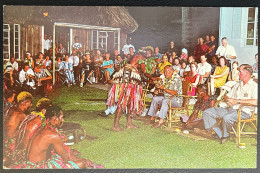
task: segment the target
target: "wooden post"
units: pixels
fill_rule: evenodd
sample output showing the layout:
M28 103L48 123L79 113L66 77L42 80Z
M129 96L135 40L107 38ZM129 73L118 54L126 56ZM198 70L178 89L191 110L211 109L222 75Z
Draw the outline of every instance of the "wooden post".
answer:
M171 122L172 116L171 118L172 113L171 104L171 99L172 99L170 96L169 101L169 112L168 123L168 127L171 128Z
M241 112L242 108L239 108L238 111L238 118L237 131L237 137L236 135L237 141L236 139L237 142L238 147L240 143L240 137L241 133L240 135L241 120Z
M53 78L52 76L53 80L53 86L55 83L55 24L54 22L53 29L53 64L52 62L53 66Z

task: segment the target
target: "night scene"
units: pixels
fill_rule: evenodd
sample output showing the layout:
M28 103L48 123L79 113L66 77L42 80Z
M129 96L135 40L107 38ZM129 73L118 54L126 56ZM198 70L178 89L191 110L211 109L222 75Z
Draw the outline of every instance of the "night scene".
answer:
M53 6L5 5L3 11L3 169L10 169L165 169L212 169L235 168L257 168L257 116L258 94L258 7L215 7L99 6Z

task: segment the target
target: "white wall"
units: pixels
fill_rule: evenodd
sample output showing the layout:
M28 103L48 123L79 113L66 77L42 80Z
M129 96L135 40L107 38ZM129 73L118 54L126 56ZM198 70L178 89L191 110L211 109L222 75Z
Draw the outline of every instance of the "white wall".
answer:
M228 39L229 44L233 46L234 47L237 54L237 61L241 64L245 64L243 63L249 64L251 65L255 63L255 55L258 51L258 47L256 46L247 46L245 45L245 41L247 25L247 8L245 7L221 7L220 10L220 16L219 37L219 45L221 45L221 38L223 37L227 37Z

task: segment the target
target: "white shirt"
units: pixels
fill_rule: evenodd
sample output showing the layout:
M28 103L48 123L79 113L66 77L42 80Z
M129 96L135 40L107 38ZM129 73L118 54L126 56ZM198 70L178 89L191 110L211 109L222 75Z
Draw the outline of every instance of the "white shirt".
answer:
M19 79L20 83L23 83L26 79L27 81L26 76L33 75L31 76L35 76L34 73L34 71L33 70L29 68L25 73L24 69L21 70L19 74ZM32 83L35 83L33 82L29 82L29 79L26 84L29 85Z
M243 85L243 82L241 81L237 82L232 88L231 91L226 95L230 98L237 99L257 99L258 95L258 91L257 93L258 88L258 84L251 79L250 79L247 84ZM255 108L250 106L244 106L242 109L243 112L250 114L251 111L254 111ZM232 107L234 109L238 109L240 105L241 104L237 104Z
M210 74L212 67L209 63L205 62L204 65L201 63L198 64L198 74L201 75L205 75L208 71Z
M48 40L44 40L44 49L49 50L52 46L52 40L46 39Z
M79 57L75 55L76 56L71 55L69 58L69 63L70 63L74 66L78 66L79 62Z
M176 69L178 74L181 68L181 65L180 64L176 65L178 66L174 65L172 67L175 71Z
M6 66L12 66L12 69L18 71L18 64L15 60L13 64L9 61L6 63Z
M229 56L237 56L235 51L234 47L228 44L227 45L226 47L225 47L221 45L222 46L219 46L216 52L216 55L224 56L224 57L229 60L231 59L226 57Z
M82 44L80 43L74 43L72 47L75 49L80 49L82 46Z
M132 47L133 48L133 52L135 52L135 49L133 45L131 44L127 45L129 44L125 44L122 49L122 50L124 53L125 54L130 54L129 48Z

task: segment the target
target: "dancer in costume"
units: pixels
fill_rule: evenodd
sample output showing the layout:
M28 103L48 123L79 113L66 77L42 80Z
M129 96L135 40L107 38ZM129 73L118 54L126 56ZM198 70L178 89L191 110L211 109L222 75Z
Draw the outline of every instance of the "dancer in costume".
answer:
M103 166L95 165L92 161L75 156L71 151L71 149L64 144L66 138L56 129L62 126L64 120L63 117L63 113L60 107L56 106L52 106L47 108L45 116L46 120L46 125L41 128L38 128L29 141L27 147L26 152L26 156L24 159L12 164L8 167L17 169L22 168L50 168L54 169L67 168L103 168Z
M107 116L110 112L113 114L116 110L116 115L112 129L116 131L123 131L119 126L119 122L122 112L127 113L127 128L138 128L132 124L132 119L135 114L141 114L143 106L143 104L141 100L142 92L141 78L140 74L137 69L138 63L140 59L144 60L146 58L142 55L138 54L133 57L130 63L125 65L123 69L121 69L116 73L114 74L113 79L113 84L108 94L107 104L108 108L105 112L106 112ZM145 68L144 63L141 67L141 71L148 77L152 78L148 73L147 75Z

